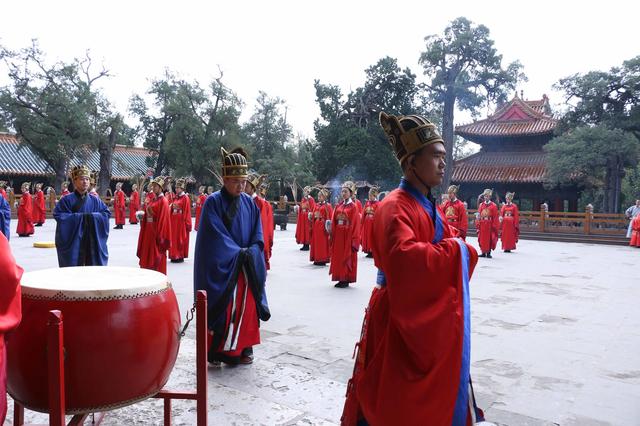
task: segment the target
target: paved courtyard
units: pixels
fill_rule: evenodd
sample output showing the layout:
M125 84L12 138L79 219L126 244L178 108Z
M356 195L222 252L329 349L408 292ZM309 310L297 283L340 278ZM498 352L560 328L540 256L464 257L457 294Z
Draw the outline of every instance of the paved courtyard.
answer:
M640 249L586 244L522 241L513 254L497 252L493 259L481 259L471 282L472 304L472 372L477 398L488 419L501 425L640 425L640 280ZM209 368L209 423L219 425L338 425L346 386L353 365L351 357L375 276L373 261L360 254L357 285L347 289L335 289L327 276L328 267L318 267L308 263L308 252L300 252L294 240L295 225L284 231L276 230L272 266L267 283L272 319L262 325L262 344L255 349L256 360L252 366ZM55 221L49 220L30 238L11 237L11 246L17 261L28 271L58 266L55 249L33 249L33 242L54 240ZM103 424L149 425L162 423L162 402L151 400L109 413ZM180 354L168 386L181 391L195 387L195 353L194 326L181 343ZM109 239L110 265L138 267L135 253L139 227L126 225L124 231L112 230ZM182 316L192 304L192 257L181 264L168 264L169 275L179 300ZM173 424L195 425L195 402L174 402ZM47 421L42 414L27 412L27 421ZM195 232L190 241L195 245Z

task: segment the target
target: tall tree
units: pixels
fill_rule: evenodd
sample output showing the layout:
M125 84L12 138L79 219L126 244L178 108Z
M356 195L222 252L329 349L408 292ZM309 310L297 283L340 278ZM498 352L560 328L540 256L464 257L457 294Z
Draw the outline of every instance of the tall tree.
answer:
M154 176L161 175L168 170L167 163L166 146L167 138L177 118L173 105L179 89L179 81L169 70L165 70L164 78L151 80L151 87L147 90L146 95L151 98L152 108L148 107L146 101L142 96L134 94L129 101L129 112L140 121L140 125L138 130L143 140L143 146L151 151L152 155L147 158L147 166L153 169Z
M454 115L456 108L469 111L475 115L479 106L485 104L505 100L507 93L515 89L517 81L525 78L521 71L522 67L517 60L502 68L502 55L498 54L488 28L483 25L477 25L466 18L460 17L451 22L445 29L442 35L430 35L425 37L426 49L421 53L419 61L423 67L425 75L430 79L427 88L433 100L443 105L442 118L442 134L447 151L445 174L443 188L449 185L453 171Z
M259 159L268 158L281 154L284 150L287 144L291 141L292 133L292 128L287 122L286 114L287 110L286 103L281 99L277 97L270 97L265 92L260 91L256 101L258 101L253 114L243 128L243 131L254 152L254 156Z
M96 149L100 136L104 136L105 128L102 124L112 116L108 103L95 87L95 82L110 75L104 67L94 73L91 69L92 62L90 56L68 62L57 62L51 65L46 63L45 56L34 39L30 47L15 51L0 46L0 56L6 68L10 83L0 88L0 112L3 117L2 121L9 124L16 132L17 136L50 165L56 173L55 185L59 186L62 181L66 179L70 160L76 157L86 148Z
M620 212L622 180L624 176L624 168L637 164L640 154L640 143L631 133L618 129L612 130L603 125L591 127L585 126L576 128L551 140L544 148L548 155L545 182L547 187L575 185L582 190L602 189L602 211L609 213L616 213Z

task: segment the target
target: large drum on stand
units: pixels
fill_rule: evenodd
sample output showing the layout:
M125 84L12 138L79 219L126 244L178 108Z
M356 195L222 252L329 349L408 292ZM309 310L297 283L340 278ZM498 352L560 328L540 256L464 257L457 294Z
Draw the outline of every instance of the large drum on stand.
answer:
M131 404L154 395L165 385L173 368L179 348L180 314L175 294L165 274L145 269L95 266L51 269L25 273L22 278L22 322L8 340L7 348L8 376L7 389L12 397L27 408L42 412L48 411L48 393L46 327L49 310L60 310L63 316L66 399L66 413L71 414L103 411Z

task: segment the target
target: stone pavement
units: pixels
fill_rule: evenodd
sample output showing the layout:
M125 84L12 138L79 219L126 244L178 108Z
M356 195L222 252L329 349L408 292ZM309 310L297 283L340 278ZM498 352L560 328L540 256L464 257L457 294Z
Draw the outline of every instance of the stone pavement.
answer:
M493 259L480 259L472 281L472 374L479 404L485 411L488 419L502 425L640 425L640 313L636 305L640 299L640 285L636 279L640 262L640 250L626 247L531 241L521 241L515 253L496 252ZM375 276L374 262L359 255L358 284L346 289L335 289L327 276L328 267L318 267L308 263L308 252L300 252L294 240L295 225L284 231L276 230L272 266L267 279L272 319L261 326L263 343L255 348L255 363L251 366L209 368L209 423L227 425L338 425L347 382L351 374L353 350ZM30 239L12 237L11 246L18 261L27 271L58 266L54 249L33 249L32 242L53 240L55 223L50 219ZM162 401L151 400L108 413L104 425L146 425L162 423ZM195 353L194 330L192 326L182 343L178 360L167 387L187 391L195 386ZM124 230L111 230L109 242L110 265L138 267L135 252L139 227L126 225ZM169 277L177 294L183 317L192 302L192 257L181 264L168 264ZM195 403L186 401L173 403L173 420L176 425L195 425ZM47 421L42 414L27 412L27 421ZM196 242L192 233L191 246Z

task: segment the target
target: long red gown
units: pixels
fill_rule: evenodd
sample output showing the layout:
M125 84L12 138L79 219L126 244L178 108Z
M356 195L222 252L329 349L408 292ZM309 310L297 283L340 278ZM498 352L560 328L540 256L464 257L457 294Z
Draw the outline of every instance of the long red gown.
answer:
M465 241L468 229L468 223L467 212L463 202L458 199L454 201L447 199L442 205L441 207L448 224L458 230L458 236Z
M129 202L129 224L138 224L138 219L136 213L140 208L140 196L138 190L131 191Z
M200 219L201 210L203 205L206 200L207 196L206 194L201 194L197 197L195 205L195 230L198 231Z
M273 243L273 228L271 220L272 216L269 203L265 200L256 194L254 194L253 199L257 206L260 213L264 244L264 254L266 269L270 271L270 265L271 247Z
M4 424L7 409L6 388L6 367L5 336L8 332L17 327L21 319L21 296L20 281L23 272L22 268L17 265L11 251L8 241L2 232L0 232L0 424Z
M274 229L273 208L270 202L266 199L262 198L258 195L263 201L265 209L261 214L263 214L263 235L265 242L264 252L265 256L266 266L269 271L270 268L270 259L272 255L273 246L274 240Z
M375 200L368 200L365 205L362 217L362 237L361 241L362 247L362 251L366 253L372 253L372 242L373 222L375 214L379 201Z
M310 254L310 261L315 262L326 263L330 262L331 256L331 251L330 236L326 230L326 221L332 219L333 211L331 204L327 202L317 202L312 215L312 220Z
M18 235L22 236L31 235L34 233L34 226L32 216L33 209L31 193L27 192L23 192L23 193L18 206L18 222L16 231Z
M166 253L169 249L171 244L171 227L169 215L169 206L166 198L161 194L157 198L151 193L147 196L148 204L145 209L145 213L141 222L137 251L137 257L140 259L139 264L141 268L150 269L166 274Z
M477 253L471 246L451 237L456 232L445 224L442 229L442 239L436 243L436 229L433 221L420 203L409 192L399 189L388 194L378 207L374 224L373 250L375 263L384 279L378 281L383 287L373 291L365 318L353 377L347 387L347 396L341 425L354 426L363 416L370 425L401 425L405 426L452 425L461 377L465 311L463 299L468 298L464 283L465 258L469 277L477 262ZM472 425L467 410L466 425ZM467 258L463 254L462 245L466 247ZM437 213L443 223L443 214Z
M640 247L640 214L639 214L635 216L635 217L632 221L632 232L630 242L630 246L636 247Z
M114 193L114 205L113 205L115 220L115 225L124 225L126 216L125 209L126 211L125 200L125 193L121 190L116 190Z
M33 203L32 222L39 224L44 224L46 220L46 209L44 192L41 190L37 190L33 198Z
M331 261L329 273L332 275L332 281L342 281L352 283L357 281L357 254L360 242L360 218L355 202L346 203L342 202L336 206L333 212L331 228L332 249L331 254Z
M313 211L315 205L315 201L312 196L303 197L303 198L299 205L295 237L298 244L310 244L311 228L311 224L308 218L308 213Z
M478 242L482 253L488 253L496 248L498 238L499 224L498 211L495 203L491 202L487 203L483 201L478 208L479 218L477 222L478 238Z
M502 218L501 227L501 245L503 250L515 250L519 237L519 211L517 205L512 203L508 204L504 204L501 209L500 214Z
M187 258L189 251L189 238L192 227L191 216L191 205L190 198L185 192L180 195L174 194L172 200L170 207L171 237L171 246L169 250L169 258L173 260Z

